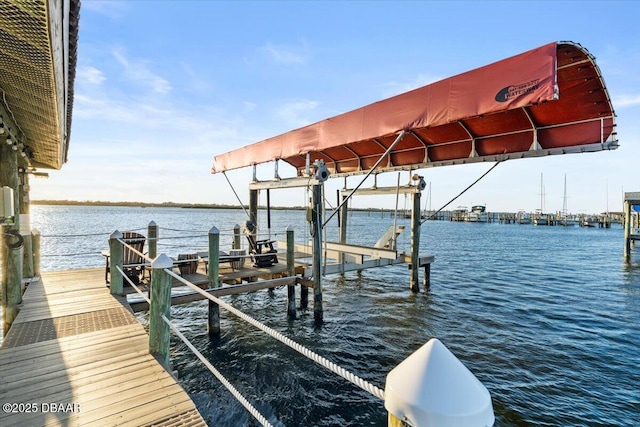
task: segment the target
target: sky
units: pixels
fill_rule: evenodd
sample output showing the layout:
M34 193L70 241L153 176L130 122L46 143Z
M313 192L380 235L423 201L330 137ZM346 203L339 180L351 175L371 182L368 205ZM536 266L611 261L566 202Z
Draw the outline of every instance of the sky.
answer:
M431 1L272 2L266 1L82 1L80 17L78 56L72 129L67 163L58 171L49 171L49 180L31 179L31 200L72 200L240 204L223 174L211 175L214 156L556 41L578 42L595 57L614 105L620 147L614 151L505 161L447 208L485 204L489 212L528 210L561 211L565 203L570 213L593 213L622 210L623 192L640 190L640 1L445 2ZM425 208L438 209L492 167L491 163L421 169L430 189L422 198ZM271 204L277 206L304 206L309 198L304 189L271 191ZM248 204L251 167L226 173L243 204ZM394 209L395 196L355 197L351 206ZM342 178L327 181L328 204L335 206L335 192L345 184ZM258 179L274 177L274 164L258 166ZM380 175L378 185L397 185L396 172ZM280 162L279 176L294 176L293 169ZM348 186L354 187L364 176L348 178ZM397 203L402 210L411 203L401 197ZM410 179L405 171L400 177L403 184ZM261 193L260 204L267 202Z

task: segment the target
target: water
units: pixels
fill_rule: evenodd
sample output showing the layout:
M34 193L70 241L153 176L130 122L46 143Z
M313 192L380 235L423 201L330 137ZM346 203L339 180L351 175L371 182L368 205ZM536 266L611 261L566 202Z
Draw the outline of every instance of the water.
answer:
M491 391L497 426L553 425L566 426L640 426L640 248L629 265L622 260L623 228L596 229L465 223L437 221L423 224L420 253L435 253L430 293L409 293L407 265L368 270L324 279L324 325L315 328L312 309L293 322L286 319L286 290L225 297L227 302L383 389L386 373L432 337L438 337ZM221 313L222 336L211 342L206 332L206 301L172 308L173 319L199 350L275 425L358 426L387 426L386 414L382 402L226 312ZM223 247L229 247L231 226L246 219L242 210L32 206L32 225L43 232L42 270L102 267L105 261L99 254L112 230L144 229L151 219L160 226L161 237L192 236L187 239L168 239L159 249L173 256L187 247L206 249L206 233L213 225L221 230ZM172 341L172 360L182 383L209 424L223 426L257 425L251 416L199 362L181 342ZM387 214L361 212L350 214L350 243L371 244L394 222ZM281 240L286 226L293 225L300 243L309 237L303 211L274 211L272 229ZM401 220L408 232L399 239L401 249L409 249L409 223ZM266 215L261 211L261 230L266 229ZM336 228L332 225L327 234L336 236ZM72 238L65 235L95 235Z

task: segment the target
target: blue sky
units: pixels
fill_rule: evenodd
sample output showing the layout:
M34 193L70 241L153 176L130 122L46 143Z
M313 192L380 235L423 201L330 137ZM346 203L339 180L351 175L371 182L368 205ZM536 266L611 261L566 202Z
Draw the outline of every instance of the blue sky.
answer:
M238 204L223 175L210 175L213 156L370 103L552 42L569 40L581 44L596 57L616 111L620 147L617 151L506 161L449 207L486 203L488 211L535 210L544 201L546 212L563 209L563 180L567 176L567 207L573 213L621 210L622 191L640 191L640 2L593 1L575 2L412 2L356 1L350 2L98 1L82 1L73 124L68 161L60 171L51 171L49 180L32 180L32 199L55 199ZM487 170L490 163L433 168L420 171L431 184L431 208L438 208ZM303 189L271 192L273 205L304 205L306 196ZM227 173L246 204L251 173L250 168ZM394 208L395 198L356 197L352 206ZM258 178L269 179L274 175L272 164L258 168ZM395 186L397 173L388 173L378 183ZM327 195L343 185L342 178L327 183ZM279 174L291 176L293 172L281 164ZM348 185L355 186L361 177L352 177ZM541 175L544 181L544 195L541 199Z

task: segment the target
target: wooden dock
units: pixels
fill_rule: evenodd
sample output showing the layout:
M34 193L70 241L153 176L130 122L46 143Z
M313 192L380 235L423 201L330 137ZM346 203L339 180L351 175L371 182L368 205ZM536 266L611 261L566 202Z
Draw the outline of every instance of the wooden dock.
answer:
M24 294L22 308L0 348L0 369L2 380L0 387L0 401L3 405L0 420L2 427L59 425L130 426L154 425L161 426L207 426L186 392L148 351L148 335L132 313L124 298L112 296L104 284L104 269L92 269L45 273L40 281L30 284Z

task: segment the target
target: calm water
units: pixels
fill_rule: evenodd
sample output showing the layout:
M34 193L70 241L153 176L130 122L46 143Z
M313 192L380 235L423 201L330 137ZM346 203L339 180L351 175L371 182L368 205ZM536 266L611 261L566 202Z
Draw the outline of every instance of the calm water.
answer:
M294 321L287 321L285 289L225 298L232 305L384 389L385 374L432 337L438 337L491 391L497 425L624 426L640 425L640 248L629 265L622 260L623 232L619 224L608 230L595 229L445 222L427 222L422 229L421 252L436 254L430 293L410 294L406 265L328 277L324 281L324 326L314 327L312 309ZM211 342L206 332L206 302L172 308L172 315L181 329L214 365L275 425L362 426L387 426L383 403L227 313L221 312L222 336ZM205 249L207 231L214 225L222 232L222 246L230 246L232 225L245 219L243 211L228 210L32 206L32 224L43 232L43 270L95 267L104 266L100 250L106 247L108 234L114 230L145 229L151 219L160 226L163 239L160 250L172 256L189 248ZM182 343L175 340L171 358L183 384L210 425L231 426L256 424L244 409L196 359ZM372 245L394 220L382 214L352 213L349 242ZM299 242L309 238L302 211L274 211L272 229L281 239L286 225L294 225ZM409 232L399 240L399 248L409 249ZM261 230L266 229L266 215L261 211ZM334 225L327 233L332 237L337 233Z

